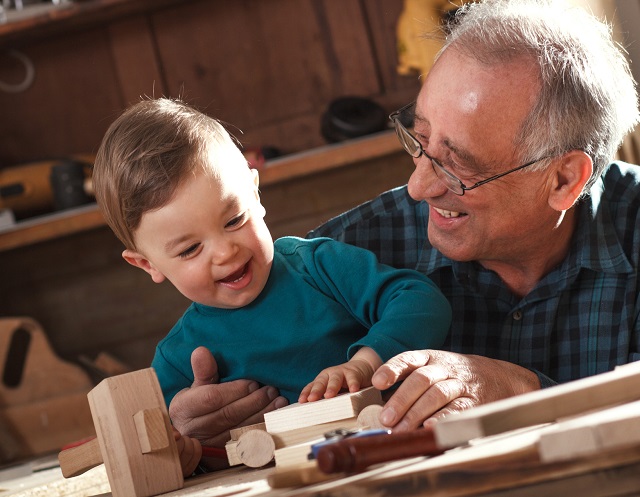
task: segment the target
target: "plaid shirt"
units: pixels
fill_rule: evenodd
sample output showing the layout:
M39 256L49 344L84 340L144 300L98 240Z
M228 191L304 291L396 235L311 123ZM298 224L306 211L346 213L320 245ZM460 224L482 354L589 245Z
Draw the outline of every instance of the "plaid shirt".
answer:
M579 217L570 250L562 263L543 278L524 299L513 295L497 275L478 264L452 261L433 248L427 239L428 204L410 199L405 186L390 191L333 219L311 232L309 236L326 236L367 248L377 254L381 262L398 267L414 268L428 275L440 288L452 304L453 318L450 333L443 349L461 353L476 354L512 362L538 372L543 387L612 370L615 366L640 359L640 301L638 273L640 248L640 167L618 162L611 165L578 206Z

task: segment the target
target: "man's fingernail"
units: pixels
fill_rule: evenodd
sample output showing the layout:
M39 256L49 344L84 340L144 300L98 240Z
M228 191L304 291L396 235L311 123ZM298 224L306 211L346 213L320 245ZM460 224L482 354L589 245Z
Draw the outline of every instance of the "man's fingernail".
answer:
M373 382L375 379L375 383L385 385L383 386L389 385L389 378L388 376L385 372L379 371L373 375L372 380Z
M259 388L259 385L255 382L251 382L253 383L250 383L248 389L250 394L251 393L255 391Z
M404 420L399 423L393 429L394 432L405 432L409 430L409 426L407 421L405 420Z
M269 400L273 400L277 398L275 397L278 397L279 393L277 389L273 387L269 387L268 386L267 393Z
M389 427L394 425L396 416L395 410L392 408L384 408L380 415L380 420L384 426L389 426Z
M278 409L287 406L288 404L287 400L285 398L281 397L282 398L277 399L274 405L276 409Z

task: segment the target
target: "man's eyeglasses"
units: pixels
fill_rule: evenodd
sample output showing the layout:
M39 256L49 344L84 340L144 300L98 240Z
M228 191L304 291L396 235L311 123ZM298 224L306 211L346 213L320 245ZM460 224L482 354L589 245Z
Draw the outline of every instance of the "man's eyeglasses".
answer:
M530 166L549 157L544 157L527 163L502 173L490 177L467 187L463 182L450 172L436 159L427 154L416 137L411 134L405 126L402 121L408 122L412 122L416 101L409 104L390 114L389 119L393 122L397 136L406 152L416 159L423 155L428 158L437 177L455 194L461 196L467 191L472 190L478 187L514 172Z

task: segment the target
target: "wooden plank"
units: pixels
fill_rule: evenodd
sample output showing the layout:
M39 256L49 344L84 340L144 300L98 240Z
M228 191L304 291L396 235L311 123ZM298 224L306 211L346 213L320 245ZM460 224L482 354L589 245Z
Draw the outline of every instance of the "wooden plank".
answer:
M447 417L435 425L436 440L441 447L454 447L465 443L474 438L484 437L528 426L555 421L563 417L584 413L591 410L640 399L640 361L617 367L614 371L601 374L491 403Z
M155 42L149 18L143 14L112 23L108 27L116 74L124 101L127 106L140 101L141 97L159 97L167 94L166 86L159 62L159 55L155 47Z
M24 39L32 40L55 36L55 35L77 29L87 28L109 20L178 3L180 0L145 0L134 2L127 0L94 0L90 2L63 2L46 9L38 9L37 15L23 15L18 19L12 19L9 23L0 24L0 48Z
M261 185L264 186L283 181L288 181L301 176L309 176L315 173L345 166L370 159L390 155L403 149L394 131L386 131L336 144L328 145L304 152L289 155L282 158L269 161L266 168L261 172Z
M640 401L636 401L582 416L566 421L557 423L553 427L541 434L538 444L538 450L542 462L553 462L588 456L603 452L607 450L620 448L633 445L640 445Z
M280 449L285 447L302 443L309 440L317 439L323 437L325 433L338 429L351 429L359 426L359 417L351 417L353 418L342 419L330 422L312 425L296 429L273 433L271 433L276 445L276 449Z
M280 468L299 466L309 461L308 456L311 452L311 446L316 443L323 441L325 438L319 438L317 439L311 439L301 443L284 447L280 449L276 449L274 454L276 466Z
M588 457L550 463L541 463L537 451L537 442L541 434L548 426L527 430L522 430L515 434L494 437L463 448L457 448L437 457L408 459L375 467L368 471L304 489L300 489L296 495L308 497L363 497L371 495L392 495L396 496L425 495L444 497L459 497L499 492L506 497L512 489L563 478L594 473L609 468L617 468L640 463L640 445L598 453Z
M343 394L333 398L304 403L296 403L268 413L264 415L266 427L269 433L277 433L329 422L357 417L361 410L372 404L382 404L381 392L373 387L369 387L358 392Z

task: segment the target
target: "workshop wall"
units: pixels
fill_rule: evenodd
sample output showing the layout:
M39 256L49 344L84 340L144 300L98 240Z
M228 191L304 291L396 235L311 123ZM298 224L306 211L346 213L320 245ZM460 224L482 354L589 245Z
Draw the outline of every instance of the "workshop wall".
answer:
M327 144L321 133L321 117L332 99L350 94L370 98L389 112L414 99L419 87L418 74L397 75L396 24L403 7L403 0L211 0L176 2L144 11L42 36L40 29L27 36L0 40L0 46L24 54L34 66L33 82L25 91L0 94L0 173L27 163L95 153L107 127L123 109L143 96L179 97L237 128L236 136L248 147L273 146L286 155ZM29 316L41 323L57 355L72 360L106 351L133 368L148 367L155 345L189 304L169 283L154 285L146 274L127 265L121 258L122 245L104 226L0 251L0 316ZM326 175L303 178L261 189L274 235L302 234L326 218L407 180L414 163L401 151L393 157L386 157ZM19 82L25 72L19 60L0 49L0 81ZM278 224L280 213L287 212L287 224Z
M413 96L418 84L417 75L397 76L396 23L403 4L402 0L268 0L218 0L214 1L190 1L156 11L126 17L34 41L20 40L8 47L27 57L34 66L33 82L27 90L15 93L0 92L0 168L20 163L79 154L94 154L104 132L120 111L143 96L177 96L237 128L237 135L247 147L272 145L287 153L321 145L320 117L331 100L344 95L357 95L374 99L384 107L393 110ZM19 82L25 72L19 59L6 52L0 52L0 81Z

